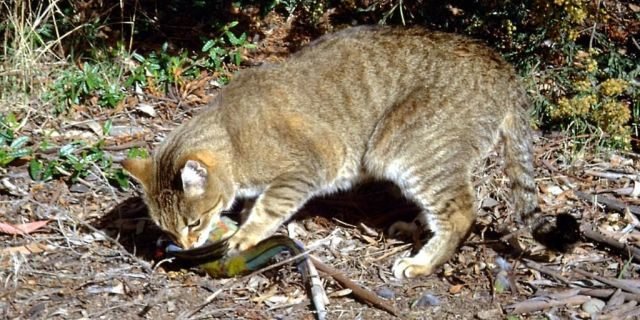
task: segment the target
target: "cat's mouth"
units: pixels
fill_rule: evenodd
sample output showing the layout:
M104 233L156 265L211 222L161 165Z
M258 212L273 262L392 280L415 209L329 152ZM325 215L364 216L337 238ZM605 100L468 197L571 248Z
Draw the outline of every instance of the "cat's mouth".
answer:
M184 249L173 243L168 243L164 249L165 254L169 257L175 257L192 261L200 261L204 262L211 261L215 261L224 258L228 250L228 246L227 244L229 237L215 241L208 241L203 245L189 249Z
M185 249L177 245L175 240L163 242L159 241L158 245L160 252L169 257L174 257L192 260L213 261L223 258L227 253L228 249L227 240L237 231L238 227L235 221L223 215L210 232L207 240L203 245L193 248Z

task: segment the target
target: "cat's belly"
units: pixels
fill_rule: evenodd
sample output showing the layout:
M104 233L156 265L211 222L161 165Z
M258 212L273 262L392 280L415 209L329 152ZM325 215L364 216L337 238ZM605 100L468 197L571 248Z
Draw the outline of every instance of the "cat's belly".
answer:
M353 160L346 163L339 169L336 178L323 187L317 195L322 195L331 194L340 191L345 191L351 189L353 186L366 179L366 175L362 169L361 164L357 161Z

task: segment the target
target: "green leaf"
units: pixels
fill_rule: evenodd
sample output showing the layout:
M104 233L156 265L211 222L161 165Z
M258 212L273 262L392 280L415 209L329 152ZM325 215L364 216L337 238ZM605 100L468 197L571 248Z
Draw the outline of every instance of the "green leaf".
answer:
M127 174L125 173L123 169L117 169L113 174L112 178L116 183L122 190L128 190L129 186L129 178Z
M11 112L7 114L3 122L11 129L15 129L18 125L18 123L16 117L14 113Z
M127 153L127 158L149 158L149 153L146 149L140 148L131 148L133 149L129 149Z
M13 141L10 146L10 148L15 149L20 148L26 144L29 140L29 138L25 136L23 136L13 140Z
M226 31L225 34L227 37L230 43L235 46L238 46L242 44L243 40L235 36L236 35L229 31Z
M103 128L103 134L105 135L109 135L110 131L111 133L112 125L112 121L113 120L109 119L104 123Z
M132 52L132 58L140 62L145 62L145 60L144 56L143 56L138 53L134 52L133 54Z
M204 45L202 49L203 52L207 52L215 45L215 41L213 40L208 40Z
M10 157L13 158L12 160L20 158L27 156L31 154L31 150L26 148L21 148L23 149L19 149L11 151L9 154Z
M36 159L32 159L29 164L29 169L28 167L30 177L34 180L40 180L42 179L42 175L44 168L43 164L38 160Z
M237 21L233 21L231 22L225 26L225 30L229 30L229 29L233 28L239 24L239 22Z
M70 143L60 148L59 153L59 155L63 157L67 157L73 154L73 153L76 149L76 147L75 143Z

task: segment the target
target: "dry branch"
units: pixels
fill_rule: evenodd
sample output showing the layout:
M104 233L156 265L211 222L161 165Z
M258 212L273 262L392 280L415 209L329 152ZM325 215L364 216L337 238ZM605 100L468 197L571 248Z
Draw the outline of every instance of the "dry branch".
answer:
M398 312L385 301L380 298L374 293L363 288L349 279L349 278L339 271L323 263L317 258L313 256L309 257L317 269L330 276L344 287L351 289L354 296L360 300L372 306L388 312L394 316L398 316Z
M604 244L632 257L636 260L640 262L640 249L636 247L630 245L626 243L622 243L612 238L606 236L599 232L594 229L592 225L585 223L581 224L581 230L584 236L589 239L599 243Z
M580 294L587 295L598 298L610 298L616 291L616 289L580 289ZM625 301L640 301L640 295L626 292L619 293L623 296Z
M592 195L579 191L574 190L574 194L579 198L588 202L595 204L602 204L608 208L616 212L625 213L626 208L632 213L640 216L640 206L632 205L628 205L621 201L606 196L600 195L596 196Z
M596 280L600 282L625 291L636 294L640 294L640 288L631 286L617 279L600 276L576 267L572 269L575 272L586 277Z
M567 278L561 275L560 273L545 266L528 259L524 259L525 261L525 266L538 271L542 273L552 277L558 280L567 285L570 285L570 280Z

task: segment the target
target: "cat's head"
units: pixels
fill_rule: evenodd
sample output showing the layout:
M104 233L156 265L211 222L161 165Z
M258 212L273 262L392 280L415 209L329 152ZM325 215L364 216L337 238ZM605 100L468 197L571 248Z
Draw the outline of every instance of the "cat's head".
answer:
M195 152L170 163L165 163L152 159L128 159L122 162L123 168L143 186L144 194L144 200L148 208L151 219L174 240L177 244L186 249L202 245L208 238L210 232L219 219L222 212L232 206L233 196L232 186L222 167L210 153L204 152Z

